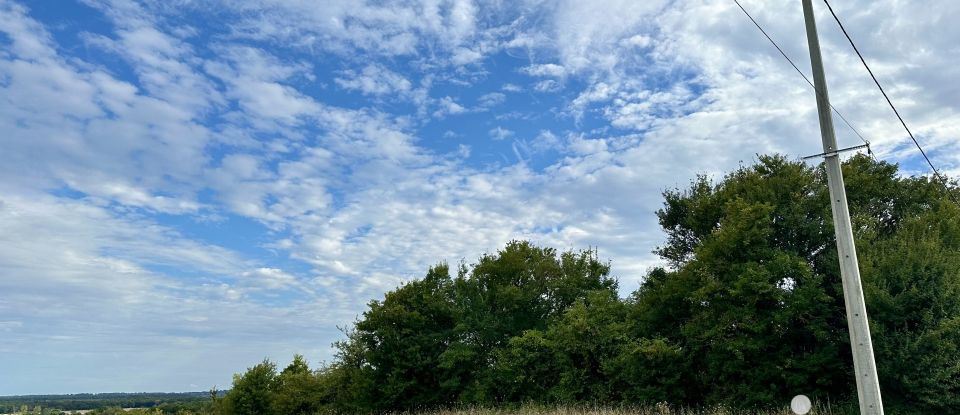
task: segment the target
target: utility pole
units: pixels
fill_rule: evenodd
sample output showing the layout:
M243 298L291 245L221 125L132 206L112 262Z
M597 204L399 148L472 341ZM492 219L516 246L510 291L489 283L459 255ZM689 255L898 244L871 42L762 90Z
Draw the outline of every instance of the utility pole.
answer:
M846 311L861 415L884 415L873 349L861 283L857 256L847 202L840 161L835 135L814 15L811 0L802 0L811 61L813 72L828 183L839 258Z

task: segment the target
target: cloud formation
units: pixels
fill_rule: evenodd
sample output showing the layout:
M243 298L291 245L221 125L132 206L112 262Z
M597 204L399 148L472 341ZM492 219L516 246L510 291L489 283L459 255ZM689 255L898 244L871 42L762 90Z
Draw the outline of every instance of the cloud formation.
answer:
M594 247L612 262L624 294L636 288L648 268L660 264L651 252L662 239L654 214L664 189L685 185L697 174L718 175L763 153L779 152L795 158L820 152L813 93L731 2L716 0L685 2L576 1L487 4L469 1L329 2L322 9L307 1L173 3L129 0L89 0L56 10L0 0L0 287L0 373L0 394L170 390L228 384L229 376L266 356L282 361L299 351L315 362L331 357L329 345L369 301L439 261L468 262L519 237L563 249ZM915 132L944 171L960 175L960 103L955 101L959 28L948 17L960 17L960 7L944 0L925 7L883 1L850 3L837 9ZM819 11L832 101L873 143L879 157L903 163L908 172L928 173L839 33ZM798 5L744 2L804 71L809 71ZM858 138L838 124L839 142L853 145ZM144 377L143 361L169 362Z

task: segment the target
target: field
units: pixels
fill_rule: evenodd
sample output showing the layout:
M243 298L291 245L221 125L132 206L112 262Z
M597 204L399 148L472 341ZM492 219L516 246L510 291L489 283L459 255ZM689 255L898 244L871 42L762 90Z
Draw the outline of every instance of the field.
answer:
M416 413L416 415L794 415L789 409L760 411L737 411L721 408L717 408L706 410L682 409L671 409L664 406L652 407L612 408L531 408L509 409L476 409L433 411ZM132 415L153 415L165 413L157 408L126 408L122 410L105 408L100 410L81 410L62 412L64 414L117 414L122 413ZM846 414L846 412L834 412L824 408L811 410L810 415L835 415ZM182 415L199 414L194 412L182 411L177 413ZM19 415L19 413L13 413L12 415Z
M709 409L696 409L672 408L664 404L650 406L596 407L559 407L523 406L516 408L468 408L445 410L435 410L413 413L395 414L399 415L793 415L789 408L785 408L778 410L760 410L748 411L736 410L720 407ZM88 410L78 411L65 411L64 414L78 413L93 414L108 414L155 415L167 413L184 415L197 414L207 414L205 410L163 410L159 407L134 409L129 408L122 410L105 406L92 411ZM851 415L855 413L843 408L834 408L823 405L812 410L809 415ZM194 396L190 396L188 400L193 401ZM44 411L45 414L58 412L48 412ZM32 414L37 412L26 412Z
M114 393L49 395L0 396L0 414L18 413L21 408L26 407L32 409L37 407L61 410L66 413L77 411L102 410L108 408L153 408L160 409L162 413L175 413L180 410L188 409L192 410L203 408L210 400L210 392L186 392L184 393Z
M777 410L760 410L748 411L736 410L720 407L709 409L696 409L672 408L664 404L649 406L601 407L552 407L526 406L518 408L505 409L497 409L485 408L430 411L418 415L795 415L788 407ZM811 415L847 415L852 413L846 410L820 406L807 413Z

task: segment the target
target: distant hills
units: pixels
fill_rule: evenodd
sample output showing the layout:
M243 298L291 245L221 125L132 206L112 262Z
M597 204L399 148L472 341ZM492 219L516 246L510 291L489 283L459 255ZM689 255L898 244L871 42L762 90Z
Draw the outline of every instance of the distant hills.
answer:
M199 404L210 400L210 391L204 392L150 392L128 393L97 393L26 395L0 396L0 413L10 413L15 412L25 405L32 408L38 406L68 410L76 410L95 409L109 407L125 407L150 408L168 404L183 405Z

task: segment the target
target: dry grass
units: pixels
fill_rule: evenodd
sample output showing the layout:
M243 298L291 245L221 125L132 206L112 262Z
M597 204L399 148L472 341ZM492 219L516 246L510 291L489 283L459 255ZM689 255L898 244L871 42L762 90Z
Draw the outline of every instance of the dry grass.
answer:
M453 410L446 410L430 411L416 415L795 415L788 407L777 410L739 410L722 407L716 407L705 409L675 408L662 403L654 406L592 407L588 406L576 407L568 407L522 406L518 408L464 408ZM812 415L846 415L846 411L836 411L823 406L817 406L807 414Z

